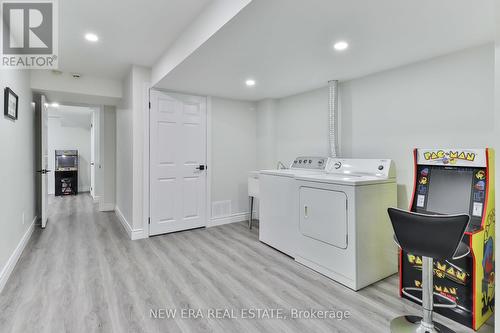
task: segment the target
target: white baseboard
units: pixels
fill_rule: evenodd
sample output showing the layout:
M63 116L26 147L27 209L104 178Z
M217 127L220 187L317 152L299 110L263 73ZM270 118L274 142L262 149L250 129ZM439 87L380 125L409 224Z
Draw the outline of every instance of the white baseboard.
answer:
M207 227L211 227L230 223L235 223L244 221L248 221L249 217L249 212L244 212L246 213L238 213L227 216L221 217L211 218L208 222Z
M120 222L131 240L135 240L139 239L148 238L148 236L144 231L143 229L132 229L131 225L130 224L126 219L121 211L117 205L114 210Z
M99 211L114 211L115 209L115 205L111 203L105 203L99 202Z
M6 284L8 280L27 244L34 230L34 227L37 220L36 215L31 224L19 242L16 248L1 271L0 274L0 292L2 291Z
M82 186L78 188L78 193L90 192L90 186ZM55 193L55 191L53 190L49 190L48 193L50 195L54 195Z
M143 229L136 229L134 230L133 230L131 235L130 236L131 240L136 240L148 238L150 237L145 233Z
M81 192L90 192L90 185L86 185L88 186L79 186L79 187L78 191Z

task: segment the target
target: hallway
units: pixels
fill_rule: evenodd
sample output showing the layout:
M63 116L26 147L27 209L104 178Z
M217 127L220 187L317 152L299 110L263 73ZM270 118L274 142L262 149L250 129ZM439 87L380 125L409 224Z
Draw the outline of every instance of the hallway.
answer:
M96 210L89 195L51 198L49 221L46 230L36 229L27 247L0 297L0 332L284 332L387 332L389 319L403 313L419 313L418 307L397 297L397 278L394 276L356 293L314 272L258 241L258 227L250 231L241 223L177 233L131 242L113 212L103 213ZM332 319L243 319L239 316L241 308L283 309L285 313L292 309L349 310L351 319L338 320ZM182 318L180 313L173 319L151 319L150 310L165 309L200 308L206 313L208 308L235 309L237 319ZM441 321L460 332L464 332L466 328L439 316ZM492 331L491 326L486 325L480 332Z

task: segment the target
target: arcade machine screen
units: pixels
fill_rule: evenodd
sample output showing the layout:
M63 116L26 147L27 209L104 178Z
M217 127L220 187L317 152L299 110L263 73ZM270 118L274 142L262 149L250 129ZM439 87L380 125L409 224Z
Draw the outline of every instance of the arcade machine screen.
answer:
M61 168L75 168L77 167L76 156L58 156L58 167Z
M454 169L436 168L432 170L432 181L429 185L427 207L427 211L429 212L441 214L469 214L469 209L470 205L473 170L467 169L460 170Z

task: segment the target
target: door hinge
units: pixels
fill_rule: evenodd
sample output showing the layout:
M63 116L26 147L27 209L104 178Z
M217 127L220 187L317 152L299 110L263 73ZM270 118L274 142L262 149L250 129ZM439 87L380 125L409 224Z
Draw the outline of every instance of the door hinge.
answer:
M151 223L151 219L152 218L148 217L148 222L149 226Z
M151 109L151 102L149 102L149 109Z

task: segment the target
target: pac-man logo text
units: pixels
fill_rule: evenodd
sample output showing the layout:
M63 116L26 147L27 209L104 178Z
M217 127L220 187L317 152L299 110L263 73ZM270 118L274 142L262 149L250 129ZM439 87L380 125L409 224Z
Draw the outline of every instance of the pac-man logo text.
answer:
M461 151L450 151L446 152L443 150L438 150L436 151L430 151L424 152L423 156L424 156L425 160L437 160L444 159L455 160L474 161L475 159L476 154L471 152Z

